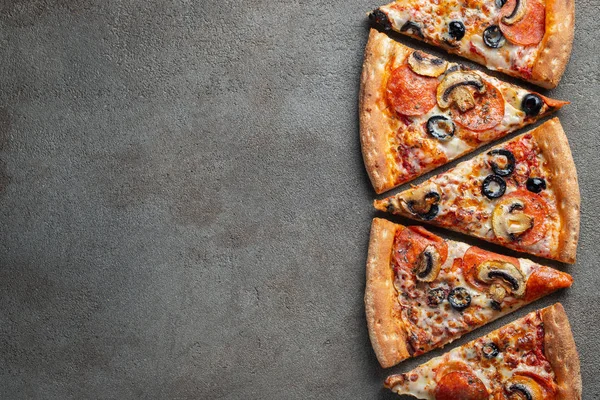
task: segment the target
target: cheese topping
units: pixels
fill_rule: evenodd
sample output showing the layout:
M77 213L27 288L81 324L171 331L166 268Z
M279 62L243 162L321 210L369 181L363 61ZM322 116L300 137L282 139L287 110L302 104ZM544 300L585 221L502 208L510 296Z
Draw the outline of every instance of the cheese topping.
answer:
M503 108L499 111L504 114L498 124L490 128L477 131L471 130L455 122L461 118L461 113L453 107L443 109L437 104L424 114L416 116L397 115L391 108L383 95L381 107L390 122L390 130L389 145L396 184L404 183L428 171L470 152L484 144L502 137L507 134L524 126L532 121L520 108L524 97L532 93L528 90L501 81L478 71L471 71L480 76L484 83L498 89L503 99ZM432 117L437 118L443 117L451 121L454 127L454 134L446 139L435 138L428 130L428 122ZM386 67L388 74L406 64L408 58L412 51L407 48L401 48L396 44L388 43L388 50L392 55L392 60ZM470 71L458 63L447 63L447 71ZM550 107L544 104L538 115L542 115L550 111ZM384 78L382 93L386 93L387 82ZM441 82L448 73L447 72L436 78Z
M493 48L485 44L483 36L486 29L500 24L501 16L500 9L494 0L485 0L471 1L467 3L457 0L422 1L416 0L403 0L380 8L388 17L394 30L402 32L445 48L449 51L460 54L477 62L484 64L489 68L515 74L516 70L521 75L529 75L541 45L520 46L506 41L498 48ZM465 31L464 36L459 40L455 40L449 33L449 24L452 20L462 23ZM407 23L413 23L419 26L420 34L407 28Z
M550 175L546 167L547 163L536 142L531 135L526 134L460 164L443 174L434 177L418 186L419 193L437 192L440 196L437 215L430 221L438 225L443 226L491 241L500 241L508 247L533 253L546 257L552 257L551 249L557 248L561 224L551 180L545 180L546 188L535 194L527 191L524 187L527 180L531 177L544 179ZM496 208L514 196L516 207L522 207L533 202L539 209L540 217L529 222L534 225L527 231L532 232L526 241L518 237L513 238L500 238L493 225L493 215ZM514 171L506 177L495 177L506 184L503 194L496 198L489 198L484 195L484 182L486 178L495 174L491 164L495 158L490 151L500 149L507 150L515 156ZM410 200L415 194L415 189L411 189L398 195L399 204ZM521 197L524 204L517 203Z
M539 390L546 395L542 398L553 398L556 391L555 375L549 362L544 355L544 328L540 311L535 311L516 321L487 335L455 349L440 357L435 358L407 373L393 377L394 385L391 389L398 394L410 394L421 399L435 399L436 391L448 388L439 388L444 384L443 377L452 372L458 372L481 382L491 398L506 398L502 395L511 389L511 381L527 382L529 391ZM453 390L459 389L454 385Z
M406 264L415 256L408 254L418 247L419 234L412 231L396 234L393 257L396 274L395 285L402 311L402 317L413 357L444 345L474 329L521 307L526 303L524 296L516 297L509 291L500 302L495 302L489 290L490 284L479 282L480 287L474 287L472 275L469 279L466 274L476 274L464 261L466 251L483 253L487 261L506 260L507 258L493 253L484 251L461 242L449 240L443 241L447 247L447 256L436 278L431 282L424 282L418 279L413 264ZM523 281L519 283L524 286L532 273L541 266L525 259L508 258L511 263L523 275ZM470 296L468 306L462 310L456 309L450 300L452 290L457 288Z

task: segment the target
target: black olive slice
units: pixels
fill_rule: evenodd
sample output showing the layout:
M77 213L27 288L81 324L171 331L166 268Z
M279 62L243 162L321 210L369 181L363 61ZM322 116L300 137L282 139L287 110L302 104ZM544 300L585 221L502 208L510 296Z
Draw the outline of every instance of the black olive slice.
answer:
M465 33L465 27L462 21L451 21L448 26L448 32L450 37L457 41L459 41L464 37Z
M544 179L540 178L529 178L526 183L526 188L531 192L536 193L540 193L541 191L546 189L546 183Z
M516 160L512 152L508 150L502 149L496 149L488 152L488 155L493 156L502 156L506 158L506 164L504 167L500 167L496 162L490 160L490 165L494 173L499 176L505 177L511 175L514 171Z
M484 356L485 357L489 359L496 357L499 353L499 350L497 346L492 342L490 342L482 346L482 352Z
M411 200L406 203L410 212L424 220L431 220L438 214L439 210L438 203L440 199L440 195L435 192L428 192L421 201Z
M392 27L392 25L386 13L379 9L379 8L371 12L368 17L371 22L380 26L381 26L384 31L391 31Z
M501 311L502 309L501 305L498 301L492 300L490 302L490 306L493 307L491 308L497 311Z
M527 94L523 99L521 103L521 109L524 111L526 115L530 117L538 115L544 103L540 96L533 94Z
M498 9L499 7L499 9L503 7L507 1L508 0L495 0L495 4Z
M470 306L471 300L471 296L465 288L461 287L457 287L452 289L448 295L448 300L452 307L458 311L462 311Z
M483 37L484 42L488 47L493 48L498 48L503 46L506 42L504 37L500 29L497 25L493 25L484 30Z
M446 296L446 293L444 289L440 288L433 288L435 289L430 289L428 293L427 300L428 305L432 307L436 307L437 306L443 302Z
M436 138L441 140L445 140L449 139L454 136L455 130L455 124L446 116L431 116L427 122L426 127L428 134Z
M488 175L484 180L482 184L482 193L490 199L495 199L501 197L505 192L506 188L506 184L504 180L500 176L494 175Z
M420 26L416 23L411 21L406 21L400 29L400 32L408 32L419 37L419 38L424 39L424 35L423 34Z

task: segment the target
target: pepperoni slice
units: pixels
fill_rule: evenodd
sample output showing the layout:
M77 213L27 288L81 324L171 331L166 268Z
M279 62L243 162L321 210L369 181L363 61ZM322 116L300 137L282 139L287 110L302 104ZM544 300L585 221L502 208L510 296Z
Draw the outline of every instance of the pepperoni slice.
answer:
M387 83L387 87L386 92L388 101L391 107L396 113L408 116L419 116L425 114L435 106L437 102L436 97L436 91L438 84L437 78L427 77L414 73L408 65L405 64L392 71Z
M484 291L489 286L477 279L477 267L485 261L493 260L496 261L504 261L512 264L519 268L520 268L520 263L518 259L511 257L493 253L482 249L472 245L465 253L462 260L462 268L467 282L477 289Z
M526 301L532 301L542 297L556 290L569 287L572 285L573 279L570 275L545 266L539 266L530 276L527 281L526 292Z
M507 40L512 43L525 46L538 44L543 38L545 31L545 6L538 0L526 0L527 2L525 14L521 20L511 25L507 25L501 22L500 23L500 29ZM502 8L500 12L500 20L502 22L502 17L509 16L514 10L517 0L508 0Z
M486 93L480 94L474 91L475 107L462 113L457 107L453 107L453 120L465 128L474 131L482 131L493 128L501 122L504 117L505 108L504 99L500 90L490 83L486 82Z
M435 392L435 400L489 400L489 392L481 380L471 372L451 372L443 377L438 383Z
M448 245L443 239L431 233L425 229L419 226L410 226L403 230L396 238L396 245L394 253L396 264L400 267L408 271L412 271L419 256L428 245L433 245L440 254L442 264L446 261L448 254Z
M558 100L546 97L540 94L536 93L536 95L540 96L544 101L548 107L550 107L554 109L559 109L565 105L570 104L570 103L571 102L567 101Z
M510 242L516 244L523 246L529 246L539 241L545 236L547 229L546 221L548 214L548 209L547 202L540 196L525 189L521 189L503 196L501 203L505 204L509 204L511 199L520 200L524 206L522 212L533 219L533 227L518 236L515 241ZM509 242L509 241L499 236L495 237L501 242Z

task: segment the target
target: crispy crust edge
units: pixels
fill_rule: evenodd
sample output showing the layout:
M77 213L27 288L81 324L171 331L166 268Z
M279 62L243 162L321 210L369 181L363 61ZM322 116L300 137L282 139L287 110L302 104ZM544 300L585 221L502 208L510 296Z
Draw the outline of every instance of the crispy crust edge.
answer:
M545 32L539 52L532 69L532 76L531 81L545 88L551 89L557 86L565 70L570 57L574 33L574 6L575 0L546 0L546 27Z
M580 400L582 396L582 385L579 358L569 322L563 307L560 303L556 304L543 310L542 316L545 330L544 345L544 349L545 355L551 364L556 376L558 388L558 394L557 399L572 400Z
M580 195L576 169L567 138L558 118L553 118L538 127L531 132L536 140L541 151L547 162L550 173L550 178L556 197L556 202L561 220L561 230L559 236L558 245L554 259L571 264L575 262L580 226Z
M388 58L385 49L386 35L371 28L367 44L365 49L363 66L360 83L359 102L360 138L364 164L376 193L380 194L394 187L391 169L387 160L389 149L388 139L387 135L389 130L385 120L377 105L377 99L383 83L383 75L377 71L380 63Z
M390 265L392 249L396 231L405 227L383 219L374 218L372 222L366 270L366 284L364 300L368 330L373 349L381 366L387 368L397 364L410 356L407 346L406 331L400 316L400 310L394 285L394 272Z

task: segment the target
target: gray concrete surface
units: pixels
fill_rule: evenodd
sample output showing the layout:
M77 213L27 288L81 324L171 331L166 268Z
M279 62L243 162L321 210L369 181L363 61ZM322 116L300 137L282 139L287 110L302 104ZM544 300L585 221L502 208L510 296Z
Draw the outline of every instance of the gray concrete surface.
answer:
M357 129L357 89L367 30L365 12L382 3L355 1L268 1L1 0L0 5L0 315L0 399L281 399L394 398L380 386L387 373L404 371L430 358L428 354L386 371L379 368L368 341L362 301L366 252L374 195L362 166ZM573 102L558 114L570 138L579 173L583 206L579 260L575 266L559 266L575 276L574 288L546 299L458 341L458 345L532 309L561 300L569 313L581 355L585 399L600 399L598 242L599 178L599 69L598 0L577 0L577 23L573 56L560 87L549 94Z

